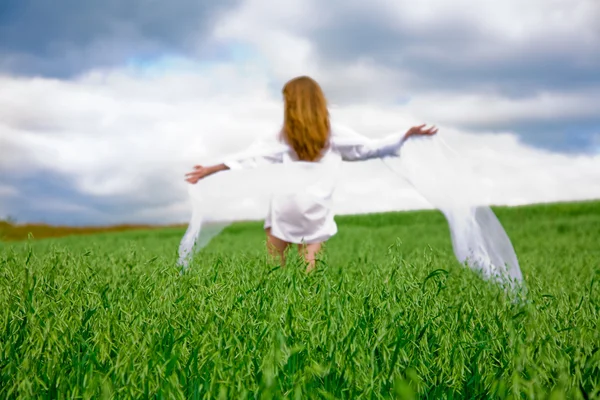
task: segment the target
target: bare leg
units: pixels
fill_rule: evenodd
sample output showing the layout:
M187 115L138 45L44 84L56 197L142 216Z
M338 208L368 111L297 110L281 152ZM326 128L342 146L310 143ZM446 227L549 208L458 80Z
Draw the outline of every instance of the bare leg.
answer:
M308 264L307 266L306 273L310 273L315 269L316 265L316 254L320 251L322 247L322 243L311 243L313 244L298 245L298 251L303 255L305 260Z
M283 268L285 265L285 252L289 246L291 244L271 235L271 228L266 228L265 232L267 236L267 250L273 257L278 258Z

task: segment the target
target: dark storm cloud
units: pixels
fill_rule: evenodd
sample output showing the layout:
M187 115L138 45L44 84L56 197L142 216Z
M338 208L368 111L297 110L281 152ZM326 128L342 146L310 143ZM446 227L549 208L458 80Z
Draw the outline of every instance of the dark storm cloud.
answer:
M583 93L590 90L600 94L600 27L589 37L567 36L554 33L549 28L547 36L533 35L515 40L503 37L468 13L438 16L436 21L421 25L411 21L400 22L397 16L388 15L381 8L367 7L346 7L338 6L328 23L309 33L321 65L332 70L364 59L399 76L397 83L392 83L384 90L398 90L400 97L416 97L424 93L449 94L460 93L487 94L509 99L531 98L542 93ZM541 117L533 116L522 121L509 119L505 122L474 125L467 122L454 125L472 131L508 130L516 133L523 142L536 147L563 152L586 152L592 149L596 135L600 132L600 115L557 119L551 115ZM333 92L334 101L341 101L349 96L337 96ZM597 12L600 18L600 2Z
M600 116L586 118L576 117L557 120L551 120L540 118L533 118L528 120L514 121L509 120L504 123L485 124L481 123L459 123L453 124L466 132L474 133L483 132L510 132L515 134L522 143L540 149L566 154L585 154L592 155L598 153L597 141L600 134Z
M94 207L94 199L81 194L72 187L72 179L67 176L62 176L58 174L45 172L44 177L35 175L22 176L6 175L0 180L0 184L18 189L17 193L3 199L2 203L11 218L13 218L18 222L27 222L57 224L84 224L89 220L95 220L102 219L102 213Z
M401 71L409 76L408 85L411 90L446 90L451 91L492 90L510 97L526 96L538 91L584 88L600 84L600 54L588 38L554 36L545 38L535 37L517 42L493 34L475 20L448 17L426 25L404 24L376 9L339 8L331 22L310 33L321 62L332 67L346 64L361 59L368 59L377 64ZM594 38L600 47L600 28Z
M147 0L1 0L0 5L0 69L19 74L39 74L49 76L65 77L90 68L120 64L133 57L152 57L159 54L184 54L189 52L196 53L202 38L207 34L222 11L237 4L237 0L171 0L167 1Z
M494 128L483 124L474 124L463 126L462 129L466 132L476 133L481 131L490 132L504 132L509 131L517 135L521 142L532 147L565 154L592 155L598 153L597 142L600 132L600 117L592 118L567 119L560 121L546 121L538 119L527 121L522 121L496 125Z
M160 216L154 219L146 217L142 218L131 217L144 208L158 208L167 206L181 200L181 195L172 181L162 177L146 177L141 186L125 195L95 196L81 191L77 186L72 176L51 171L34 169L26 173L6 173L0 180L0 186L15 188L18 193L0 198L4 211L19 222L78 225L101 225L119 223L164 223Z

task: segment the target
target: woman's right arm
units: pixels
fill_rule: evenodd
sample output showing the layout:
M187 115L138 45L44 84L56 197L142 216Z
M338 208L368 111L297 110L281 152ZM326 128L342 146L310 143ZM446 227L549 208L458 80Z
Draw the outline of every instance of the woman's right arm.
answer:
M425 130L425 125L417 126L411 128L405 132L391 134L382 138L374 139L363 136L351 129L344 126L336 125L332 126L332 147L339 152L344 161L360 161L391 156L395 156L403 144L410 136L417 135L433 135L437 133L437 129L433 127Z

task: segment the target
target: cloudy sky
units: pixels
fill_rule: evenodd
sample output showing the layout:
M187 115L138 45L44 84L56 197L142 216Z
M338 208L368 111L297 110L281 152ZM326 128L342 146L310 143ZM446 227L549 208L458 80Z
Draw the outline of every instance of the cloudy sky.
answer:
M600 24L600 3L596 0L420 0L343 0L217 0L127 0L3 0L0 6L0 217L12 216L21 222L46 222L56 224L169 223L187 221L190 212L187 185L182 178L191 165L244 148L258 136L276 132L282 120L281 86L294 75L307 74L320 81L329 99L334 120L374 138L423 122L438 125L450 144L482 172L493 187L492 203L507 205L600 198ZM346 165L336 198L338 210L344 213L420 208L429 206L405 184L398 183L379 162ZM260 217L250 203L245 211L248 217ZM355 179L362 182L360 186L350 184Z

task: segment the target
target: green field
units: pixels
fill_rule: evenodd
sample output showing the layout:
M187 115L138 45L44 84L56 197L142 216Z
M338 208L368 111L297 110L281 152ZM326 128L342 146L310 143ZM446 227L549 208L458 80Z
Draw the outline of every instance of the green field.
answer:
M0 398L280 398L568 398L600 398L600 202L574 204L550 205L495 210L514 243L529 292L526 301L518 302L454 261L446 222L438 212L404 213L338 217L340 233L327 244L325 256L316 273L306 276L296 255L283 270L267 262L260 222L232 225L196 258L189 273L180 276L174 261L183 229L124 232L0 244Z

